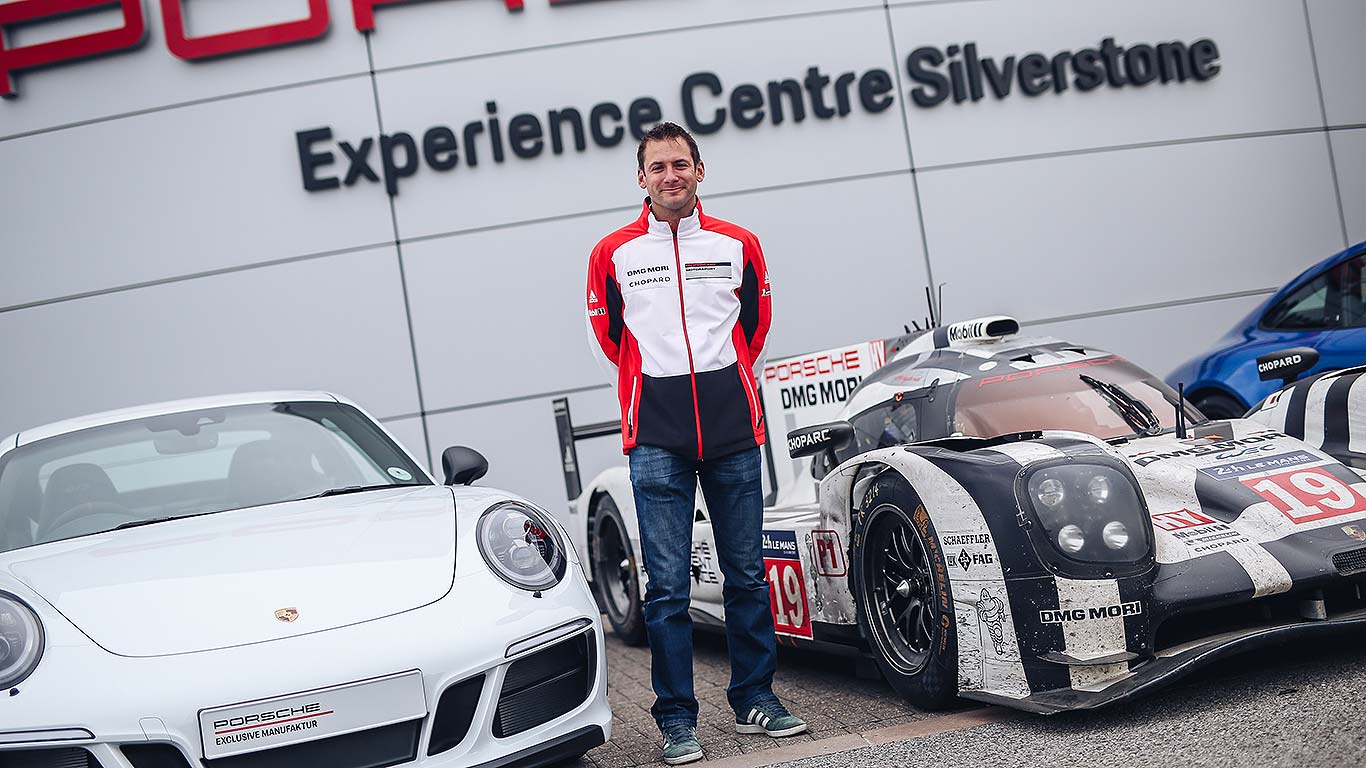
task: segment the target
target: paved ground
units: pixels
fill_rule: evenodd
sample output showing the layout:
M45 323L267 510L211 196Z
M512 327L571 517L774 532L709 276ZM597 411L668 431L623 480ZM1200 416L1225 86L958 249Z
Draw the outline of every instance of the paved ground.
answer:
M986 765L1039 766L1103 765L1148 768L1155 764L1236 766L1253 765L1322 766L1366 765L1366 728L1360 726L1366 700L1366 634L1327 642L1299 644L1232 659L1135 703L1092 712L1040 717L992 707L925 713L901 702L884 682L857 678L852 659L781 648L775 691L812 725L810 734L780 740L734 734L724 693L729 671L723 637L699 633L695 661L700 708L700 731L708 761L720 761L716 768L739 768L776 764L793 768L890 768L916 764L948 768ZM627 648L608 632L609 693L614 712L614 739L567 768L659 765L659 738L648 711L651 701L648 648Z

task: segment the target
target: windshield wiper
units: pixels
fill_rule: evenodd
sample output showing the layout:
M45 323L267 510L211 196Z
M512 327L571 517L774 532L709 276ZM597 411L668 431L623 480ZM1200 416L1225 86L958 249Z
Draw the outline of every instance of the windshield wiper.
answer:
M329 489L316 494L296 499L294 501L319 498L392 488L407 487L415 487L428 485L424 483L383 483L377 484L348 486Z
M116 526L109 530L118 530L162 523L187 518L200 516L213 513L194 513L185 515L169 516L158 517L124 523Z
M1086 374L1079 374L1080 379L1101 394L1115 406L1118 413L1135 431L1137 436L1148 436L1160 433L1162 430L1160 421L1146 404L1117 385L1101 381Z

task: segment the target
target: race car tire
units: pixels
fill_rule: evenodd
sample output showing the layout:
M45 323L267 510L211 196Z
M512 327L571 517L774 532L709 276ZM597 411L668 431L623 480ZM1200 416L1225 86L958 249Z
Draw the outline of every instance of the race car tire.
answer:
M1218 391L1205 391L1193 397L1191 401L1201 413L1209 419L1218 421L1243 417L1248 409L1231 396Z
M914 705L924 709L940 709L954 704L957 692L957 642L952 599L943 564L942 550L932 522L919 498L905 479L895 472L886 472L867 489L862 508L865 512L854 539L852 579L859 627L883 675L895 691Z
M604 495L596 502L590 524L589 545L595 595L615 633L626 645L639 646L646 645L647 637L636 557L620 512L610 495Z

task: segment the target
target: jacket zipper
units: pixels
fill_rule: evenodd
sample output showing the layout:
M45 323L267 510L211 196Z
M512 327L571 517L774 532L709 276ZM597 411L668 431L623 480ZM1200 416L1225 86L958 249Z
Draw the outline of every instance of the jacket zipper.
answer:
M747 373L742 367L737 366L744 387L748 395L751 407L752 427L757 430L759 425L759 418L760 412L757 393L755 391Z
M683 288L683 274L676 225L673 231L673 246L676 264L676 276L680 305L680 311L683 333L688 357L695 418L697 450L698 461L703 459L703 447L700 417L700 408L698 400L695 366L687 327Z
M632 387L630 399L628 402L627 419L627 432L629 438L634 439L635 434L633 417L636 398L636 394L639 381L638 377L633 375Z

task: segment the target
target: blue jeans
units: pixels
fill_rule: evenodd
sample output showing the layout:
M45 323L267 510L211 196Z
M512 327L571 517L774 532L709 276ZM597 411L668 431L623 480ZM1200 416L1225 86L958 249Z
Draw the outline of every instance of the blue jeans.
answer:
M727 693L730 706L740 714L760 695L769 694L776 665L776 641L771 617L769 588L763 572L761 462L758 448L702 462L657 447L641 445L629 452L629 463L647 577L644 613L652 657L652 680L657 699L650 712L660 726L677 720L696 725L698 706L694 693L692 662L692 623L689 613L691 582L691 549L695 490L699 481L711 516L718 561L722 573L727 642L732 674Z

